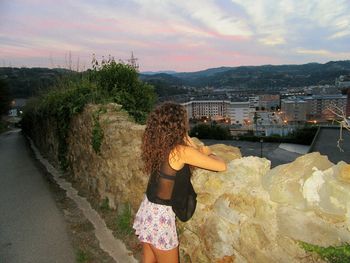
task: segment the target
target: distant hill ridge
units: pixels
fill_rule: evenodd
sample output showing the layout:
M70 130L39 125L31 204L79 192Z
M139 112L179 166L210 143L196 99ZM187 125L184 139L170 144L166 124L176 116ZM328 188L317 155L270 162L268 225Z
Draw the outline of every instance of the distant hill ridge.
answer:
M315 63L311 63L299 65L272 65L252 66L224 67L212 68L195 72L178 72L172 71L150 72L140 73L140 79L154 85L157 93L162 96L187 92L180 87L183 86L201 87L212 86L217 88L232 87L247 89L271 89L283 87L299 87L313 85L334 84L335 79L341 75L350 75L350 60L343 61L331 61L325 64ZM6 80L10 92L13 97L28 97L34 95L39 91L44 90L55 83L56 78L64 75L77 73L70 70L59 68L55 69L43 68L20 68L0 67L0 78Z
M345 75L350 74L350 60L332 61L324 64L316 63L311 63L299 65L274 65L252 66L226 67L213 68L195 72L186 72L167 74L166 73L149 75L140 74L141 79L151 83L157 80L165 83L169 85L188 85L196 87L210 86L219 87L227 87L225 86L248 88L257 88L292 87L325 84L334 84L335 79L341 75Z

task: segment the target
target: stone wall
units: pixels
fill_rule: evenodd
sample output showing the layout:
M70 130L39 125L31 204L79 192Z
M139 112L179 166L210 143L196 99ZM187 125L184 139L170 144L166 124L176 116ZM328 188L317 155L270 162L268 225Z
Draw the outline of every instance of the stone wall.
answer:
M29 131L26 131L30 133L28 134L35 143L37 148L39 149L45 158L49 160L53 164L59 168L59 160L58 153L59 143L57 135L57 123L54 118L47 118L39 122L37 122L32 125L33 129Z
M82 114L76 116L72 119L68 142L69 146L68 159L71 164L70 168L75 180L79 182L82 187L86 189L100 201L108 197L110 208L117 208L118 204L125 203L130 203L134 211L139 207L148 179L141 170L142 164L140 157L141 138L144 130L144 126L136 124L132 121L126 112L120 110L121 105L111 104L105 106L93 105L88 105L85 109ZM101 146L100 153L96 153L92 146L93 115L99 112L99 122L103 131L103 138Z
M350 165L341 162L334 166L325 156L313 153L302 156L293 162L270 169L270 160L251 156L242 158L238 149L230 146L220 144L209 147L218 155L223 157L228 163L228 171L217 173L199 169L195 170L192 180L198 196L197 210L193 218L187 223L179 222L180 250L182 262L311 262L313 257L301 248L298 241L302 241L323 246L338 245L345 242L350 242ZM120 105L110 104L106 106L88 105L83 112L72 119L68 141L70 169L76 181L100 202L108 197L110 207L117 208L120 204L129 203L135 213L143 196L148 177L141 171L140 148L144 127L131 121L126 113L120 110ZM93 116L99 113L100 124L104 134L100 153L96 153L92 146L92 132L94 121ZM56 149L52 146L48 151Z

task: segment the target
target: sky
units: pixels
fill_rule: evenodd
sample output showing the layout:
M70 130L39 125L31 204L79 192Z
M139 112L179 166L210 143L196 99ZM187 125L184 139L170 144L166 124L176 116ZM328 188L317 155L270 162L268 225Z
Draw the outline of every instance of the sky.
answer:
M329 61L350 59L350 0L175 0L13 0L0 0L0 66L25 67L51 67L71 68L80 71L91 67L92 54L99 60L110 55L119 60L128 61L132 51L140 66L140 71L153 71L172 70L180 72L189 72L224 66L299 64L314 62L325 63Z

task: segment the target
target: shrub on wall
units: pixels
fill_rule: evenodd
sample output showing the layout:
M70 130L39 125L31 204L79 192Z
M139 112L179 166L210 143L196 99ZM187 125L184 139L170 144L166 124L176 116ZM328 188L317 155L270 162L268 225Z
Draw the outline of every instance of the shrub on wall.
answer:
M112 102L116 102L122 106L138 123L144 123L147 115L153 106L155 99L155 94L152 86L145 84L138 80L138 75L135 69L128 65L121 63L117 63L112 59L108 61L102 61L101 66L94 66L94 70L83 73L79 73L68 75L61 79L46 93L42 94L35 98L30 100L25 108L22 123L23 129L29 136L33 137L31 133L35 130L35 127L45 127L44 123L48 120L53 120L57 127L54 127L58 141L58 158L62 168L65 169L68 165L66 157L67 153L67 139L70 121L73 115L82 111L85 105L89 103L102 104ZM99 129L94 129L92 136L96 143L94 149L98 151L99 145L103 138L99 132Z
M112 100L112 101L122 105L124 109L128 111L131 116L133 116L136 121L140 123L145 123L147 114L152 108L155 102L156 98L153 86L144 83L138 79L138 71L130 65L118 63L111 57L107 61L103 60L100 65L95 59L94 68L91 75L91 79L95 81L101 93Z
M10 97L9 92L6 81L0 78L0 116L3 114L7 114L7 113L10 108L10 101L11 101Z

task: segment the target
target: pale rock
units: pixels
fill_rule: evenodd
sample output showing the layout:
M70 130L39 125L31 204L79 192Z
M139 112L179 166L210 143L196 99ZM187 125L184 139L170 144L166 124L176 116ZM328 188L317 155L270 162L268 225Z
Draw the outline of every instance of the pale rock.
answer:
M286 206L280 206L277 211L277 219L278 227L280 235L286 236L295 240L305 242L322 246L339 245L345 242L350 242L350 232L342 225L334 225L330 224L326 221L319 217L318 217L316 213L312 211L304 211L290 207Z
M242 217L239 212L238 212L232 208L231 207L231 201L227 198L224 197L226 196L220 196L222 197L218 198L214 205L214 206L213 210L215 214L223 218L232 224L234 224L238 225L240 222Z
M341 182L349 183L350 185L350 164L346 164L345 162L341 162L337 164L340 165L340 170L337 176L338 180L343 181Z
M234 176L230 178L236 186L236 188L240 188L242 186L247 186L245 185L254 186L260 186L262 179L270 169L271 162L265 158L261 158L251 156L239 159L231 161L228 165L228 170L232 174L234 174Z
M348 210L348 208L350 201L350 185L339 179L342 168L347 165L345 162L339 162L338 164L333 166L326 170L316 172L322 177L324 181L323 185L319 188L318 193L319 202L317 202L318 206L314 209L320 209L323 213L327 213L328 217L338 220L341 218L345 218L345 214Z
M303 196L309 203L319 203L320 199L319 192L325 181L323 178L323 173L315 168L313 173L311 177L310 177L304 182L302 190Z
M240 226L241 232L240 246L239 250L242 255L246 258L248 262L277 262L274 260L274 255L270 252L273 252L269 249L271 240L269 240L261 226L261 225L253 223L248 223L248 222Z
M321 156L318 152L314 152L298 157L294 162L278 166L272 169L263 177L262 182L265 189L269 191L271 199L276 202L284 204L290 204L299 208L304 208L306 204L302 192L302 187L306 179L312 175L313 169L315 167L319 170L325 170L329 168L333 165L326 156Z
M230 256L234 254L234 249L233 244L239 242L234 238L237 237L237 233L238 228L234 229L229 222L219 216L215 214L211 214L207 219L202 228L203 240L206 250L205 250L209 258L216 259L221 258L225 256Z

